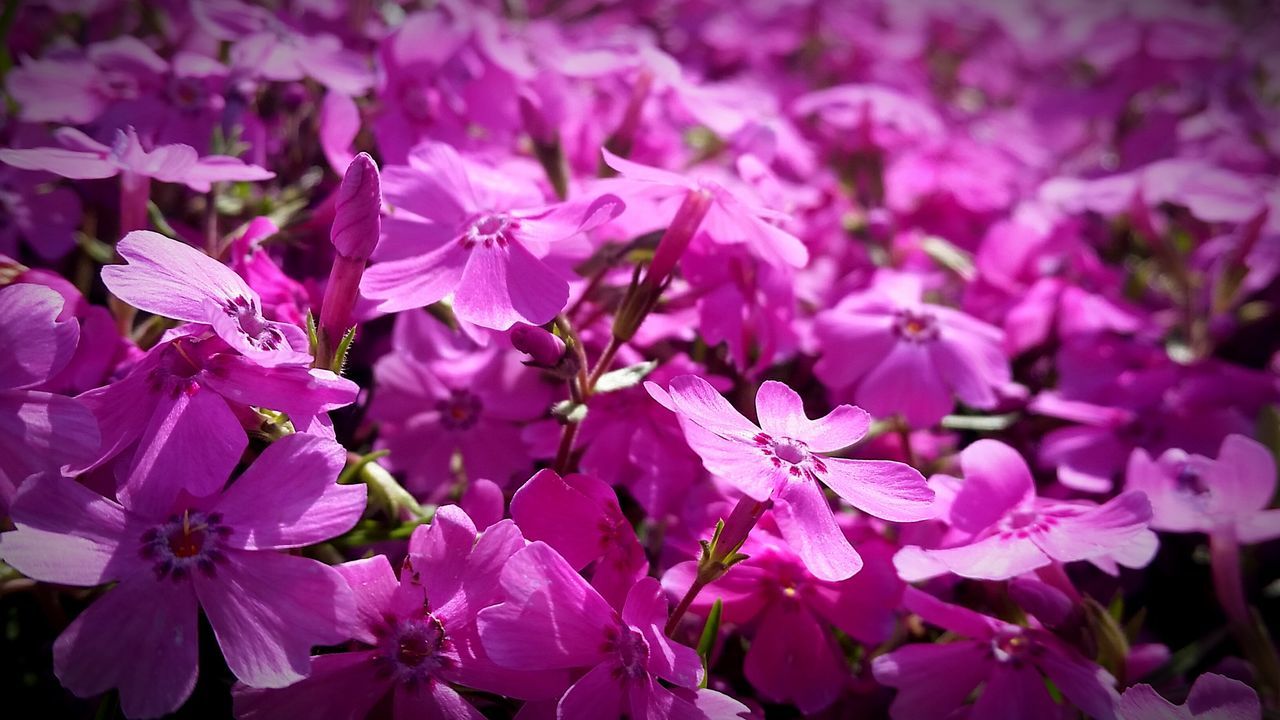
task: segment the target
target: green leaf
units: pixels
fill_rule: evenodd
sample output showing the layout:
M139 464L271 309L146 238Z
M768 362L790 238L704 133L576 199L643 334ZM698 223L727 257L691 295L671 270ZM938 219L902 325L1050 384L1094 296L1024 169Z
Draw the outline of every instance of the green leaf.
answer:
M309 350L313 356L318 350L319 343L317 327L314 315L310 309L308 309L305 320L306 331L309 343Z
M330 368L335 374L341 375L345 366L347 355L356 333L356 326L351 326L344 335L335 352Z
M651 360L608 372L601 376L594 387L594 393L605 393L618 391L635 386L657 367L657 360Z
M156 203L149 200L147 204L147 210L150 221L155 228L163 234L175 238L180 237L179 233L175 230L171 226Z
M366 465L388 455L390 451L386 449L382 449L361 456L358 461L345 467L337 479L337 484L351 484L358 481L360 475Z
M720 628L723 604L721 599L717 598L714 602L700 636L697 647L697 651L701 659L704 671L704 675L700 685L701 688L706 688L709 671L710 656Z
M1019 413L1010 413L1002 415L948 415L943 418L941 423L944 428L954 430L965 430L979 432L998 432L1011 426L1019 417Z

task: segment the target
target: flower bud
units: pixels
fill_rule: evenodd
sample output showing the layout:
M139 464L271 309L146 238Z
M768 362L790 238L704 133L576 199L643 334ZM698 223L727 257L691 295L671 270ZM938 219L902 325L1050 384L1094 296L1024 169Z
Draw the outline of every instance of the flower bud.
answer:
M355 157L347 169L337 194L335 205L335 217L331 231L331 241L339 255L358 260L366 260L375 248L379 238L381 202L379 170L371 157L363 152Z
M713 198L708 190L700 188L688 192L670 224L659 241L653 260L650 264L642 284L652 288L661 286L674 269L676 264L689 245L710 208Z
M513 328L510 335L513 346L519 351L530 356L532 365L548 368L556 366L564 356L566 349L565 343L559 338L542 328L518 322Z

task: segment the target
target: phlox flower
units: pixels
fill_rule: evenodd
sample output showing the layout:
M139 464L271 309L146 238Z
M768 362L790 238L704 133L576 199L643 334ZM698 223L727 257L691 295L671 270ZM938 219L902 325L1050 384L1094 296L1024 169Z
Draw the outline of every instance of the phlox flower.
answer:
M648 571L648 561L631 525L623 514L614 491L610 485L590 475L572 474L561 477L552 470L545 469L538 472L519 488L511 499L510 515L528 540L547 542L575 569L580 571L593 562L592 585L614 608L621 608L629 591Z
M1126 475L1126 490L1144 492L1151 500L1153 513L1151 525L1154 529L1172 532L1228 533L1241 543L1250 544L1280 537L1280 509L1268 509L1276 488L1276 469L1274 457L1264 445L1245 436L1232 434L1223 441L1217 457L1213 459L1177 449L1167 450L1155 459L1143 449L1136 449L1130 458Z
M255 688L240 684L233 691L238 720L267 720L304 716L318 720L367 717L380 703L387 703L394 718L409 717L480 720L483 716L454 689L454 685L526 699L553 699L569 680L565 673L502 668L485 655L477 634L476 615L481 609L502 599L498 578L504 563L526 543L510 520L500 522L479 534L468 515L453 505L439 508L429 526L417 528L410 540L408 556L398 578L384 554L335 566L354 592L357 623L353 638L359 645L345 652L312 656L309 676L294 684L278 689Z
M515 353L505 352L495 344L482 348L448 329L421 310L398 315L392 341L393 351L380 358L374 366L375 390L369 417L380 424L378 447L391 451L386 461L391 469L404 472L408 489L430 498L447 490L455 476L451 465L455 454L461 454L461 465L468 478L486 478L505 486L515 476L527 475L531 463L527 447L521 437L521 424L545 415L552 402L552 388L533 370L522 365Z
M105 266L102 270L102 281L115 296L141 310L183 321L207 325L234 350L264 366L311 363L306 332L296 325L268 320L263 315L261 298L234 271L186 244L149 231L136 231L128 234L117 245L117 251L129 264Z
M345 463L345 451L336 442L297 433L273 443L228 489L223 489L245 446L197 457L159 457L141 465L119 504L61 476L47 475L30 478L13 502L15 532L0 535L0 557L32 579L80 587L117 583L74 620L54 644L54 671L64 686L83 698L117 687L123 711L130 718L156 717L176 710L191 693L197 678L197 607L203 608L232 673L248 685L277 688L301 680L309 671L310 647L347 639L355 610L350 590L340 574L318 561L275 551L322 542L351 528L365 509L365 487L333 483Z
M956 397L973 408L990 409L998 404L998 391L1010 382L1010 367L1002 348L1003 332L956 309L922 302L923 282L916 275L880 273L870 289L844 297L834 308L819 313L814 330L824 352L814 369L819 378L834 390L849 389L854 402L878 417L903 416L912 427L920 428L932 426L953 409Z
M904 592L904 606L925 621L966 638L947 643L919 643L907 645L871 661L876 680L899 690L889 710L893 720L951 717L979 685L984 685L968 716L985 720L1014 720L1061 717L1063 710L1045 688L1046 675L1070 704L1096 720L1115 720L1118 697L1112 676L1053 635L1041 629L1021 627L937 599L911 586Z
M505 601L481 611L478 620L482 645L494 662L509 667L535 670L586 669L559 701L556 716L562 720L586 720L627 715L634 718L685 718L736 717L747 708L709 690L696 690L704 674L696 650L668 640L662 630L668 616L667 601L657 580L645 577L631 588L621 613L612 607L548 545L537 541L512 556L500 574ZM701 707L704 696L713 696L732 711L712 716ZM659 683L659 678L673 684L673 689Z
M916 581L950 572L965 577L994 580L1008 579L1054 563L1090 560L1112 569L1116 563L1130 567L1143 567L1155 553L1158 541L1148 527L1152 506L1142 492L1127 492L1100 506L1084 501L1059 501L1036 497L1034 480L1024 460L1014 449L996 440L984 439L971 444L959 454L964 481L942 475L931 478L952 531L939 548L905 547L895 556L894 562L904 580Z
M63 317L64 299L56 292L39 284L20 283L0 288L0 371L0 517L6 516L16 488L28 476L38 473L58 473L62 467L87 460L98 449L99 435L96 419L78 400L38 389L63 370L73 358L81 333L73 317Z
M54 137L61 147L17 148L0 149L0 161L20 169L45 171L68 178L78 180L107 178L122 174L184 184L196 192L208 192L213 182L226 181L257 181L276 177L273 172L230 156L214 155L201 157L192 146L180 144L160 145L147 149L133 128L118 131L111 146L100 143L74 128L64 127L54 131Z
M723 602L722 623L753 629L754 633L742 665L747 679L766 700L791 703L805 713L815 713L831 705L844 691L850 681L846 657L830 628L836 628L860 642L876 646L893 635L904 585L892 566L893 545L862 527L857 544L866 564L856 576L834 583L815 578L796 554L780 538L757 527L742 548L749 558L701 591L689 610L704 615L718 598ZM661 579L667 593L682 596L696 575L696 562L690 561L673 566Z
M81 218L81 203L78 196L70 189L59 187L46 190L42 187L50 177L44 174L20 171L5 167L0 169L0 254L17 257L19 241L43 259L50 260L64 256L75 247L75 233Z
M706 381L692 374L674 378L666 391L651 382L645 385L655 400L678 415L688 445L702 458L705 467L755 500L773 502L772 513L783 536L817 578L836 581L850 577L862 567L862 560L841 532L820 485L825 485L854 507L887 520L909 523L934 517L933 494L915 468L898 462L854 460L825 455L860 442L867 432L871 421L863 410L842 404L825 417L812 421L806 416L800 396L781 382L763 382L755 399L760 426L747 420Z
M519 320L537 326L550 321L568 303L569 283L543 260L556 244L576 238L619 215L624 204L612 195L552 204L531 196L528 187L462 159L449 145L428 142L413 149L407 166L385 167L381 181L385 200L396 210L385 225L383 243L393 246L379 257L388 258L366 270L361 288L366 297L380 301L379 310L390 312L425 306L452 295L452 309L460 320L503 331Z
M1205 673L1196 679L1184 704L1174 705L1162 697L1149 684L1137 684L1127 689L1122 695L1117 710L1119 720L1254 720L1262 716L1261 705L1257 693L1245 683L1215 673Z

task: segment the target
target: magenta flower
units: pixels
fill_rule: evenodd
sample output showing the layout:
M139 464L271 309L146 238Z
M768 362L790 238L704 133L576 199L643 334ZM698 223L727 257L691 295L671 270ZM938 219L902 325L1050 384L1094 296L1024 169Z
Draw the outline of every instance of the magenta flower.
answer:
M634 718L680 717L693 719L711 717L698 703L698 695L719 693L696 689L704 673L696 651L667 639L662 630L668 616L667 602L657 581L646 576L632 587L619 614L548 545L536 541L510 558L500 576L506 596L504 602L481 611L478 620L481 643L488 654L498 665L535 670L588 669L560 698L556 716L562 720L586 720L627 715ZM735 717L747 708L720 696L734 711L718 717ZM658 682L659 678L673 685L673 690Z
M40 285L22 283L0 288L0 347L6 348L0 355L0 517L7 516L17 486L29 476L38 473L58 473L63 467L85 461L97 450L99 442L98 427L93 415L77 400L37 389L59 374L73 358L80 335L79 328L73 317L62 317L65 301L56 291Z
M1149 684L1137 684L1127 689L1121 697L1117 711L1119 720L1255 720L1262 717L1261 703L1256 692L1243 682L1212 673L1205 673L1196 679L1184 704L1176 706L1159 695Z
M159 452L181 457L199 457L243 442L245 432L237 415L250 415L249 406L285 412L298 430L306 430L323 421L322 413L351 403L359 390L355 384L328 371L290 364L265 368L233 352L217 337L181 336L157 346L130 368L129 374L110 384L78 396L98 420L103 440L91 459L72 468L81 472L120 456L123 462L138 462Z
M626 197L643 198L659 207L655 221L676 216L676 211L691 191L704 191L710 194L711 201L699 226L699 232L719 244L745 244L752 254L769 263L781 266L802 267L808 262L808 250L801 240L777 225L788 216L765 207L743 190L730 189L711 177L692 177L626 160L603 148L604 161L623 177L607 181L605 187L615 188Z
M340 486L333 483L345 461L345 451L334 442L298 433L275 442L225 492L223 488L245 445L199 457L157 456L138 466L128 494L115 503L70 480L51 475L34 477L18 494L12 512L17 531L0 536L0 557L26 575L45 582L82 586L118 583L72 622L54 645L55 672L64 686L83 698L118 687L123 711L131 718L154 717L176 710L192 692L197 676L197 607L203 607L232 673L248 685L279 688L307 676L311 646L337 643L349 637L355 606L343 576L318 561L275 551L318 543L352 528L365 507L365 488L358 485Z
M384 554L335 566L354 592L357 622L354 638L359 647L346 652L313 656L307 677L285 688L269 689L239 685L233 690L238 720L272 719L305 715L317 718L365 718L378 705L387 701L394 716L480 720L483 716L451 686L455 685L526 699L551 699L567 685L568 677L559 672L501 668L486 656L477 632L476 615L481 609L502 599L498 578L504 563L526 544L511 521L503 521L478 534L468 515L454 506L438 508L430 526L415 529L399 580Z
M1025 461L1014 449L996 440L982 439L965 448L959 455L965 481L939 474L930 481L945 499L940 504L947 508L944 519L952 530L940 548L904 547L893 559L903 579L913 582L949 572L965 577L994 580L1007 579L1055 563L1091 560L1112 568L1115 562L1130 567L1143 567L1154 555L1158 541L1148 528L1152 506L1143 492L1127 492L1100 506L1084 501L1060 501L1036 498L1034 481Z
M166 317L210 326L216 334L235 350L263 366L310 363L309 344L305 332L296 325L271 321L263 317L260 297L235 272L186 244L149 231L134 231L117 243L117 251L129 264L105 266L102 270L102 280L115 296L141 310Z
M1112 676L1047 631L1016 626L959 606L947 604L911 586L904 593L904 607L930 623L967 639L946 643L920 643L908 645L872 660L872 670L878 682L899 690L889 710L893 720L951 717L979 685L985 684L967 717L1000 720L1060 717L1062 709L1045 688L1046 675L1070 704L1096 720L1115 720L1118 697Z
M960 311L922 302L923 285L918 276L881 273L871 289L846 297L833 308L818 314L815 331L824 353L814 370L833 389L849 388L856 403L878 417L903 416L912 427L930 427L953 409L955 397L973 408L990 409L998 404L997 390L1010 382L1010 367L1002 348L1004 337L1001 331Z
M61 146L23 149L0 149L0 162L25 170L41 170L72 179L96 179L113 177L122 173L167 182L184 184L198 192L207 192L214 181L257 181L276 177L273 172L229 156L215 155L201 157L192 146L177 144L156 146L148 151L132 128L118 132L111 147L100 143L74 128L64 127L55 131L54 136Z
M816 578L834 581L849 578L862 567L862 560L840 531L820 483L860 510L897 523L934 518L933 494L915 468L897 462L854 460L823 455L856 444L866 435L871 420L863 410L842 404L825 417L812 421L806 416L800 396L783 384L771 380L762 384L755 400L760 426L747 420L704 379L687 374L673 379L667 392L651 382L645 385L656 401L678 414L688 444L702 459L705 467L755 500L773 502L773 515L782 534Z
M530 472L531 460L520 430L522 424L545 415L552 402L551 387L542 381L535 370L524 367L513 353L501 351L495 344L481 349L420 311L404 313L397 317L393 342L394 351L381 357L374 366L376 389L369 416L380 424L378 447L390 450L387 460L390 469L406 473L408 489L430 498L448 489L455 477L452 466L454 455L460 453L462 467L469 478L487 478L503 485Z
M0 255L18 256L19 240L43 259L51 260L63 257L75 247L75 234L81 219L81 203L78 196L67 188L57 187L46 192L41 187L49 177L43 174L0 168Z
M593 562L592 585L614 608L621 608L630 590L648 571L648 561L632 527L622 512L615 491L606 483L590 475L571 474L562 478L549 468L538 472L516 491L510 503L510 515L527 539L549 543L575 570L580 571Z
M539 326L551 320L568 302L568 282L542 260L556 244L578 237L622 213L623 203L612 195L551 205L535 199L516 183L466 162L448 145L424 142L411 153L408 167L386 167L382 180L386 201L398 211L386 225L384 241L395 258L375 265L365 273L362 289L366 296L381 301L378 309L389 312L425 306L452 294L452 309L459 319L502 331L519 321Z
M797 555L776 536L756 528L741 550L750 557L704 589L691 606L691 611L705 615L716 599L723 600L723 623L755 628L743 665L746 678L769 701L791 703L809 715L827 708L842 694L849 681L847 661L831 629L835 628L866 645L877 645L889 639L895 628L904 585L891 565L894 546L865 527L858 545L867 565L855 576L835 583L814 578ZM696 563L692 561L673 566L662 578L663 588L678 597L683 595L696 575Z
M1213 459L1175 449L1166 451L1155 460L1144 450L1136 449L1130 459L1126 476L1126 490L1143 492L1150 498L1153 512L1151 526L1157 530L1175 532L1230 533L1242 544L1252 544L1280 537L1280 509L1268 509L1276 489L1276 469L1274 457L1264 445L1245 436L1232 434L1224 440L1217 458Z

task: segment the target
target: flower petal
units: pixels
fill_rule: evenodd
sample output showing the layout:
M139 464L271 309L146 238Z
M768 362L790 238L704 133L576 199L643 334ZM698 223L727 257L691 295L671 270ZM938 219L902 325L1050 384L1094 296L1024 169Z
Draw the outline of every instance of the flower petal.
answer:
M64 299L59 293L45 286L31 283L19 283L0 288L0 346L6 350L0 354L0 389L12 389L30 387L45 382L65 366L74 354L79 337L79 326L73 316L59 321L64 308Z
M219 499L212 509L223 515L223 523L234 530L225 541L234 547L246 549L289 548L319 543L349 530L359 519L364 509L367 488L364 484L338 485L336 481L346 461L346 449L330 440L296 432L272 443Z
M804 562L807 569L819 579L831 581L845 580L858 572L862 566L862 560L837 525L831 508L822 492L815 483L807 481L789 482L775 503L772 512L784 539Z
M1028 502L1035 494L1034 481L1025 461L1014 449L996 440L980 439L964 449L959 456L964 480L952 504L949 520L954 527L966 533L977 533L996 522L1007 513Z
M125 236L116 246L118 252L129 264L105 266L101 272L102 280L114 296L139 309L173 319L209 324L227 301L239 298L251 299L260 304L257 294L232 270L187 244L150 231L134 231Z
M227 550L225 562L217 563L213 577L198 573L193 574L197 594L217 638L229 668L242 682L253 687L283 687L303 679L310 670L311 646L336 644L350 637L355 610L353 596L343 577L328 566L311 559L275 553Z
M290 717L332 718L350 720L367 717L374 706L391 688L391 681L381 675L372 650L321 655L311 658L310 672L305 678L285 688L253 688L238 682L232 689L233 708L236 720L277 720Z
M561 699L557 707L557 720L596 720L600 718L623 717L623 699L624 689L621 683L613 678L611 668L601 663L589 671L570 688Z
M454 310L459 318L487 328L505 330L520 321L539 326L549 321L568 304L569 284L518 242L511 242L505 249L478 245L472 248L454 297Z
M829 458L824 461L829 471L821 480L842 498L858 509L880 518L897 522L913 522L936 517L938 511L934 507L935 494L918 471L906 464L893 461L859 460Z
M896 720L914 720L918 718L945 718L962 705L971 693L991 672L991 656L988 648L976 642L961 641L943 644L921 643L907 645L873 660L872 669L876 682L899 689L890 708L890 716Z

